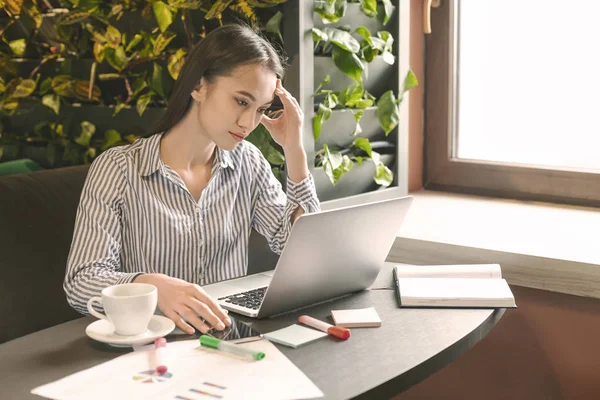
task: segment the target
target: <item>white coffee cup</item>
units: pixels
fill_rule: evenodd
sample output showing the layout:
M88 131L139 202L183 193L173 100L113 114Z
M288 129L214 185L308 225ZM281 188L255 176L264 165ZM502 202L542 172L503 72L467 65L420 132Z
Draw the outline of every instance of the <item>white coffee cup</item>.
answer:
M157 306L157 290L155 286L143 283L128 283L111 286L102 290L101 297L97 296L91 298L87 304L87 308L90 314L101 319L106 319L111 322L114 327L117 334L124 336L132 336L141 334L145 332ZM92 303L97 302L103 306L106 315L98 312L92 308Z

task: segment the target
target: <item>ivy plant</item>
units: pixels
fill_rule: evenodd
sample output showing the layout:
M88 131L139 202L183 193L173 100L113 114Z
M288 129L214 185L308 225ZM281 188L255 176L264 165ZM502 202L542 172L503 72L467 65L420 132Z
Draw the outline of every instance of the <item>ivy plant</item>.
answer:
M351 170L354 162L361 164L365 159L371 160L375 165L374 181L380 185L389 186L393 180L393 173L381 162L380 155L373 150L367 138L361 137L362 129L360 122L366 108L375 106L378 123L386 136L394 130L399 122L399 107L406 92L418 84L415 75L409 70L405 77L402 89L397 98L392 90L387 91L377 99L364 88L363 76L368 77L368 66L377 56L381 56L384 62L390 65L395 64L395 57L392 52L394 39L390 32L383 30L373 34L363 25L352 30L347 27L326 27L322 29L313 28L312 33L315 53L330 56L337 68L352 79L353 83L337 92L325 88L332 82L330 76L326 76L315 91L314 96L319 99L313 123L314 140L320 137L323 123L331 117L334 109L350 109L354 116L356 123L354 130L348 134L356 137L349 149L333 150L326 145L317 152L316 165L323 167L332 184L336 184L343 175ZM317 0L315 4L315 10L326 24L338 22L346 13L348 2L343 0ZM360 8L369 17L380 17L384 25L388 22L393 10L391 0L382 1L383 15L379 14L376 0L360 0Z
M164 109L189 49L210 30L225 23L244 21L262 32L274 41L282 41L280 29L282 15L277 6L288 0L127 0L123 1L77 0L0 0L0 158L6 146L17 147L18 151L33 144L47 146L47 158L50 165L87 163L107 148L131 142L137 138L115 126L98 133L90 120L75 124L66 121L65 106L80 107L80 112L85 114L87 106L110 107L113 116L128 109L146 118L148 109ZM33 127L24 134L11 129L11 119L18 114L30 112L41 106L55 114L53 120ZM279 151L273 142L260 141L261 149L269 160L280 160L272 152Z

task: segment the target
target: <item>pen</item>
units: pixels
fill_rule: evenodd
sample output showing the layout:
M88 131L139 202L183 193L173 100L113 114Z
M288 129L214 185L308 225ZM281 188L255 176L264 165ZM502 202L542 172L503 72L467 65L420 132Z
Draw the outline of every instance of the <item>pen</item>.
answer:
M164 354L167 342L165 338L157 338L154 343L156 372L160 374L165 374L168 369L164 361Z
M317 329L328 333L328 334L344 340L348 339L351 334L349 329L331 325L325 322L318 320L307 315L303 315L298 318L299 322Z
M206 335L202 335L200 338L200 344L203 346L212 348L227 352L241 356L250 357L256 360L260 360L265 357L265 353L261 352L256 352L234 344L226 342L210 336Z

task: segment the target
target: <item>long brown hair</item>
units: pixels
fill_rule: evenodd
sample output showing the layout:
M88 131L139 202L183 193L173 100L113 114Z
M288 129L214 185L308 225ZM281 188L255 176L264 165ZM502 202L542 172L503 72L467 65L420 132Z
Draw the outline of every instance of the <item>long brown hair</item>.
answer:
M270 42L255 32L250 27L239 24L228 24L215 29L193 47L185 59L184 64L176 81L165 112L155 128L150 131L150 135L168 131L184 117L190 108L192 103L191 93L195 89L202 78L211 83L219 76L227 76L237 67L250 64L259 64L269 69L281 79L284 72L283 62L281 57Z

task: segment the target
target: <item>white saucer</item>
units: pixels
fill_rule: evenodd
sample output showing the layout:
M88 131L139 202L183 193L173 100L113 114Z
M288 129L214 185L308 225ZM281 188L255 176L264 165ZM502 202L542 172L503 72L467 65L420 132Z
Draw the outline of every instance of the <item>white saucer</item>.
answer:
M175 329L175 325L173 321L163 316L154 315L151 319L148 325L148 329L142 334L134 336L124 336L116 334L113 326L108 320L104 319L97 320L86 327L86 334L92 339L109 344L116 347L130 347L134 345L146 344L152 342L156 339L167 335Z

